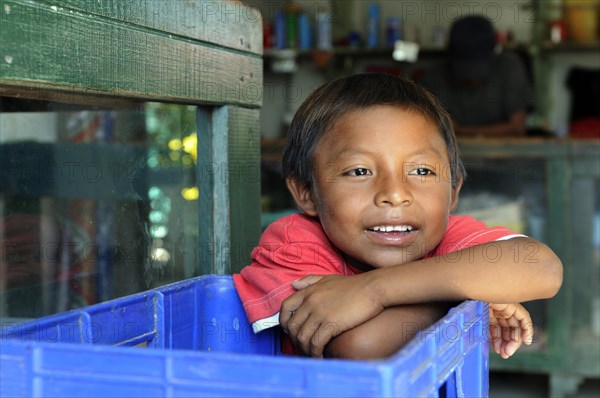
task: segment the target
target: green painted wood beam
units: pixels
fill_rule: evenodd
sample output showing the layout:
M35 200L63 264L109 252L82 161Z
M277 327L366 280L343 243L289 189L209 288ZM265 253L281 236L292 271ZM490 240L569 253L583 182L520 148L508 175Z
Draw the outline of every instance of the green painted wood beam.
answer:
M95 15L134 25L188 38L245 52L261 55L263 51L262 42L262 16L258 10L239 1L189 0L141 0L109 1L69 0L46 1L50 6L59 9L72 10L91 17Z
M198 108L198 159L203 159L198 162L196 172L200 194L199 212L200 244L200 274L227 274L237 272L250 263L250 252L257 245L260 233L260 174L259 137L259 111L233 106L224 106L211 109Z
M202 41L112 19L39 2L16 0L1 0L0 5L1 24L0 35L0 85L39 90L62 90L65 94L62 99L69 102L69 94L98 94L157 101L205 104L233 104L251 107L260 107L262 100L262 58L258 55L222 47ZM181 13L187 2L144 1L148 8L157 3L167 3ZM171 21L167 25L182 28L183 22ZM230 33L239 40L239 33Z

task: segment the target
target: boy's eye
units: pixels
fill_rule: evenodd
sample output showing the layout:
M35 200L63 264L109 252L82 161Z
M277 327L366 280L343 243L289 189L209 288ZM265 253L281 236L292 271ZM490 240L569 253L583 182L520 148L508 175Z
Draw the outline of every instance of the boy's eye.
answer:
M356 168L345 173L346 175L353 176L361 176L370 175L371 173L371 171L369 169L365 168Z
M422 168L417 168L409 172L409 174L414 175L422 176L433 175L434 173L433 171L427 168L421 167Z

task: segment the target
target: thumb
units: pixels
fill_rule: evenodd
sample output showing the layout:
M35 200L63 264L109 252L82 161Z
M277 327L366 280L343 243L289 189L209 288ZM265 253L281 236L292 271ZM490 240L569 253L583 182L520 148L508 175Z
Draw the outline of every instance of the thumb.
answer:
M321 275L310 275L303 278L292 282L292 286L297 290L301 290L317 282L323 278L323 276Z

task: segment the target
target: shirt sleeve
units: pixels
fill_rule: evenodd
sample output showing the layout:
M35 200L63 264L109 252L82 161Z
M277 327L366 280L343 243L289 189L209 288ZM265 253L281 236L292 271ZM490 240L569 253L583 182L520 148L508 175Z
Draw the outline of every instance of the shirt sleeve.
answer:
M269 226L263 234L258 245L252 252L252 264L246 267L238 274L233 275L234 282L248 318L253 327L254 333L278 325L278 316L282 302L288 297L295 292L291 284L295 280L300 279L311 274L323 275L330 274L352 274L338 253L329 244L324 232L316 222L303 215L292 215L276 221Z
M442 240L435 250L425 257L432 257L447 254L481 244L510 239L516 237L522 237L526 235L517 233L505 227L498 226L494 227L487 227L486 224L470 216L451 216L448 225L446 232Z

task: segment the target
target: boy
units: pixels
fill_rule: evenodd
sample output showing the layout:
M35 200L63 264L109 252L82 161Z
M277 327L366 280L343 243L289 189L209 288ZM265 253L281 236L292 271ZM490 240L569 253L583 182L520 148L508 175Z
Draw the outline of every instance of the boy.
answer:
M280 324L297 350L307 355L362 359L384 357L393 353L417 332L444 315L449 303L470 299L490 302L490 331L494 350L506 359L523 343L531 344L533 329L529 315L519 302L550 297L556 294L562 282L562 263L549 248L534 240L501 227L490 228L470 217L449 215L456 205L464 174L450 117L436 99L414 83L383 74L362 74L339 79L321 86L301 105L291 124L283 160L283 171L287 186L302 213L283 218L271 224L252 253L252 264L234 276L234 282L255 332Z

